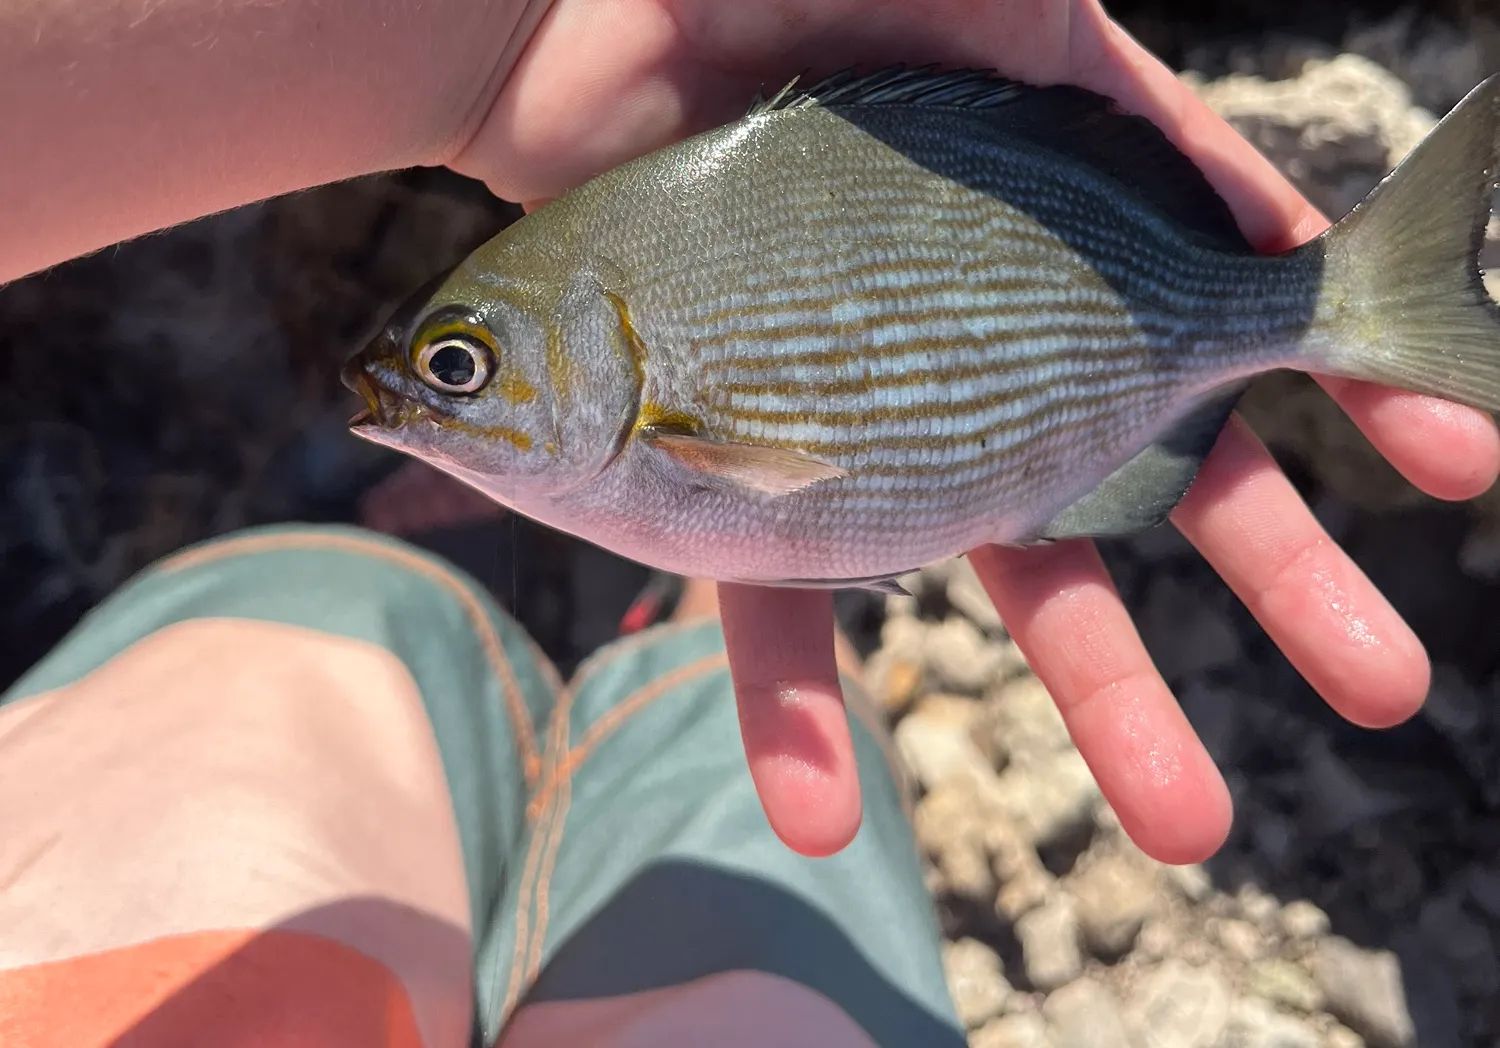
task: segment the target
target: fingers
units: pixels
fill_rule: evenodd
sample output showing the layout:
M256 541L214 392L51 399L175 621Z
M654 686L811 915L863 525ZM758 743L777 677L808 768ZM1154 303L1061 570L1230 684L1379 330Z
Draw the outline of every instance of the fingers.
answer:
M1500 434L1491 415L1446 401L1356 381L1319 377L1318 382L1338 403L1382 455L1414 485L1433 497L1448 500L1466 500L1480 495L1493 484L1500 470Z
M1093 548L1083 543L1028 550L987 547L970 556L1004 622L1055 699L1074 740L1128 833L1144 851L1165 862L1199 861L1217 850L1230 826L1230 803L1222 779L1154 667ZM1420 642L1359 569L1329 538L1249 428L1235 416L1172 520L1225 579L1307 681L1343 716L1362 726L1387 728L1417 711L1429 687L1430 667Z
M787 847L807 856L827 856L839 851L853 839L860 825L862 810L853 746L835 660L832 594L828 592L771 588L720 583L719 602L746 754L753 780L771 826Z
M969 556L1007 628L1056 702L1072 738L1127 832L1142 850L1165 863L1199 862L1220 848L1230 828L1231 804L1225 783L1151 661L1093 546L1070 543L1025 550L989 546L973 551Z
M1419 640L1358 567L1323 530L1268 452L1239 417L1234 415L1172 520L1215 568L1307 681L1346 719L1366 727L1389 727L1413 715L1424 700L1430 680L1430 664Z

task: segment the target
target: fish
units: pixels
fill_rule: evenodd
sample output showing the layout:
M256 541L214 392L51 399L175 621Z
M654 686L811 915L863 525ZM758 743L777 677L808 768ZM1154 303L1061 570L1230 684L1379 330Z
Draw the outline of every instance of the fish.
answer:
M895 67L837 74L803 90L795 80L732 121L603 172L510 225L405 300L344 365L341 380L367 404L349 423L353 434L432 465L532 520L661 572L766 586L894 590L908 573L987 544L1019 546L1134 535L1162 525L1187 493L1249 382L1282 368L1367 381L1500 411L1500 309L1485 291L1479 256L1500 169L1500 74L1479 84L1345 217L1305 244L1277 253L1255 251L1202 171L1151 121L1079 86L1025 84L986 70Z

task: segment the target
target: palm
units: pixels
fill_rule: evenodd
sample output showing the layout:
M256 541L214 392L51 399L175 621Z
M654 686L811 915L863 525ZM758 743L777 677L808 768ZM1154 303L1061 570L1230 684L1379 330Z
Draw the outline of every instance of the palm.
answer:
M758 89L775 88L799 73L828 73L847 65L930 61L1004 68L1008 74L1035 80L1064 80L1076 73L1069 41L1077 38L1074 4L1050 0L997 4L974 0L930 0L924 4L878 0L556 0L503 91L488 125L455 165L487 180L494 191L511 200L533 201L553 196L603 169L740 114ZM1018 47L995 48L994 40L1018 40Z
M1285 248L1315 233L1324 222L1250 147L1200 105L1174 77L1110 24L1093 0L933 0L924 4L879 0L556 0L481 131L453 166L486 179L501 196L533 202L558 194L596 172L740 113L752 94L796 74L897 61L992 67L1021 79L1086 85L1153 119L1201 165L1239 217L1249 239L1267 249ZM1146 851L1166 861L1196 861L1217 848L1230 823L1224 783L1156 672L1091 543L1071 543L1034 550L979 549L970 556L1010 631L1056 699L1075 740L1128 831ZM1355 723L1383 727L1411 716L1425 696L1430 670L1420 643L1358 569L1324 533L1254 436L1235 419L1173 518L1326 700ZM791 846L811 854L837 850L855 830L860 812L851 746L834 664L831 604L826 594L721 585L721 605L749 762L774 827ZM1489 417L1451 405L1354 383L1324 385L1411 482L1439 498L1469 498L1488 487L1500 467L1500 440Z

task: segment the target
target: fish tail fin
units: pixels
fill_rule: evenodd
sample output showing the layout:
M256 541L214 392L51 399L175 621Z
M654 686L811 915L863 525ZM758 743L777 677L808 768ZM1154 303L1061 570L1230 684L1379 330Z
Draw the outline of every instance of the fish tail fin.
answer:
M1497 73L1470 92L1352 212L1307 247L1322 250L1325 264L1324 294L1332 319L1309 370L1365 380L1459 402L1490 412L1500 412L1500 309L1485 289L1479 260L1500 170L1500 77Z

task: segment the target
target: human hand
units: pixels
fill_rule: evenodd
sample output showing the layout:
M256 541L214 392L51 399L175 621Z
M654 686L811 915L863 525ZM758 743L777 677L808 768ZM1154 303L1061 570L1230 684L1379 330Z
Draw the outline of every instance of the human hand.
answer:
M1035 83L1070 82L1103 93L1158 124L1201 168L1229 204L1250 241L1266 252L1287 249L1316 235L1328 224L1262 157L1106 16L1096 0L740 0L555 0L474 137L450 165L485 180L500 195L535 205L618 163L740 114L755 90L776 88L792 75L895 62L987 67ZM1071 734L1129 835L1148 853L1166 862L1200 861L1221 845L1232 819L1227 788L1147 654L1091 542L1032 549L981 548L970 557L1010 632L1058 703ZM1417 637L1317 523L1256 437L1235 417L1171 520L1204 555L1323 698L1349 720L1368 727L1391 726L1414 714L1425 696L1431 670ZM857 831L861 810L851 742L835 668L831 599L827 593L722 585L720 603L750 768L772 826L789 846L810 856L835 852ZM1409 481L1436 498L1465 499L1484 491L1500 471L1500 436L1488 415L1445 402L1349 381L1324 380L1321 384Z

